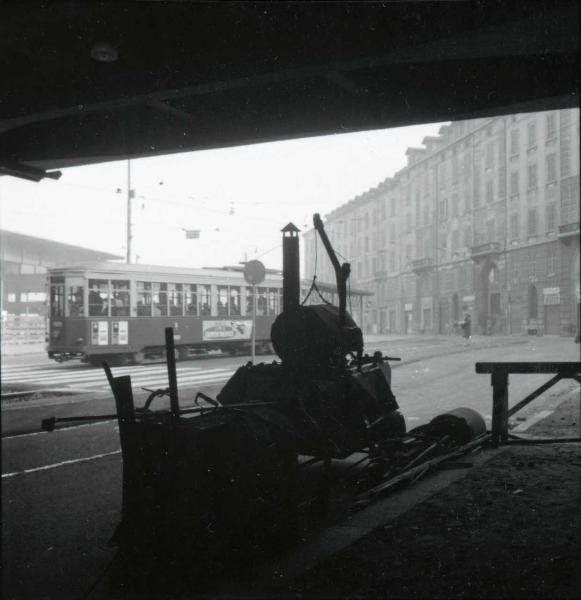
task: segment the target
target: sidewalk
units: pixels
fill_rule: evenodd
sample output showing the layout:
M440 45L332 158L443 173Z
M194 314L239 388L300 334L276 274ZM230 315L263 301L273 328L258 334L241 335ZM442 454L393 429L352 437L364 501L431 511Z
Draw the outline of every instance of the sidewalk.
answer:
M485 450L493 456L479 467L469 456L463 462L473 462L475 466L467 475L392 519L290 582L279 572L279 584L273 583L259 591L277 597L320 598L581 598L581 571L578 566L581 546L581 445L576 444L516 446ZM568 394L550 416L527 429L526 434L546 436L579 436L579 397L578 390Z

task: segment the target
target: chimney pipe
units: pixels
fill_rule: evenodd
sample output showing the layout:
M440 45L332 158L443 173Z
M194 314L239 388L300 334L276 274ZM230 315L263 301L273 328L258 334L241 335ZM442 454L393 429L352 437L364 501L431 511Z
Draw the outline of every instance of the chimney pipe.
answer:
M283 313L298 307L300 303L300 284L299 261L299 239L298 234L300 230L292 223L290 223L282 229L283 237Z

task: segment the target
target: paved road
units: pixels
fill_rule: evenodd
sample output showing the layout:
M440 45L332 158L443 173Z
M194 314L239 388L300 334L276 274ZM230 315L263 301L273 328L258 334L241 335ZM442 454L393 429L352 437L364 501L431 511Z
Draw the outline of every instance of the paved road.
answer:
M113 552L105 545L118 520L121 500L121 459L116 421L76 426L50 434L37 432L40 419L55 414L91 414L114 411L109 393L85 394L45 399L36 402L4 403L2 407L3 435L2 441L3 459L2 463L4 558L3 597L17 599L38 597L59 598L78 598L90 585L106 565ZM414 340L376 340L368 349L382 349L391 355L401 355L405 361L394 364L393 389L409 427L415 426L442 412L458 406L471 406L489 418L491 403L490 376L474 374L474 362L489 360L579 360L579 347L569 339L547 338L475 339L470 347L464 347L462 340L451 338L422 338ZM224 374L247 359L223 359L180 363L193 378L207 369L222 369ZM545 380L547 376L515 377L511 378L511 404L515 403ZM221 384L214 382L182 390L182 382L179 378L182 404L190 402L196 388L215 396ZM547 397L534 403L526 415L531 420L541 410L551 410L550 391ZM64 376L71 370L92 377L100 370L62 365L53 365ZM147 371L152 365L128 368L140 382L158 377ZM559 386L574 386L568 382L561 382Z

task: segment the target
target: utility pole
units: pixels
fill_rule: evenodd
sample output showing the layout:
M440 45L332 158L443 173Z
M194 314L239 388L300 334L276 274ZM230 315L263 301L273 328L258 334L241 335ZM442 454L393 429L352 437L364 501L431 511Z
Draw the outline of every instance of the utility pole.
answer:
M130 161L128 158L127 163L127 228L126 237L127 245L126 243L127 251L126 260L127 264L131 264L131 244L132 238L131 217L131 202L133 195L131 187L131 168Z

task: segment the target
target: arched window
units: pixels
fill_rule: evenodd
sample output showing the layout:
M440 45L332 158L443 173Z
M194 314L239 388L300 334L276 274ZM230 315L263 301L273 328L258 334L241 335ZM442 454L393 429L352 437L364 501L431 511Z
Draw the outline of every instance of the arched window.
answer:
M533 285L529 285L528 302L528 315L529 319L534 319L538 318L538 295L537 288Z

